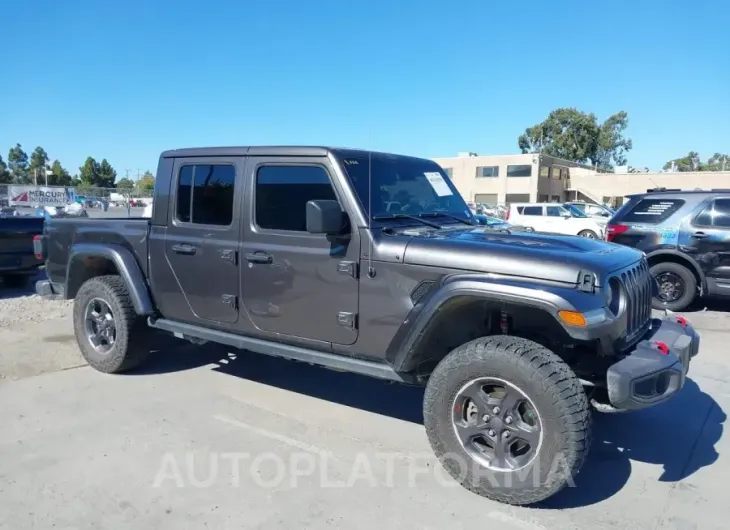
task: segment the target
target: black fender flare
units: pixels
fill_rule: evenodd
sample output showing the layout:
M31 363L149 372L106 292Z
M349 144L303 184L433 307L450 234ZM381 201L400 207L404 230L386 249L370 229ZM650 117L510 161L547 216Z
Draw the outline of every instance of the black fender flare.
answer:
M119 274L125 280L135 311L140 315L154 315L154 308L145 277L131 252L126 248L117 244L83 243L79 243L72 246L69 255L66 273L66 298L73 298L80 285L70 285L74 268L80 266L82 259L88 257L101 257L109 260L114 263Z
M669 249L659 249L646 254L647 260L657 257L665 256L670 256L678 258L684 262L689 263L700 279L700 287L704 293L707 285L706 276L697 262L691 255L680 251Z
M564 328L557 315L560 310L576 310L575 306L565 298L548 290L541 290L537 285L533 287L487 280L483 277L461 277L450 281L446 281L442 283L420 303L413 308L395 335L386 352L386 358L397 372L409 371L413 368L410 362L416 351L420 337L430 324L437 318L440 311L450 302L456 298L465 296L503 303L517 303L546 311Z

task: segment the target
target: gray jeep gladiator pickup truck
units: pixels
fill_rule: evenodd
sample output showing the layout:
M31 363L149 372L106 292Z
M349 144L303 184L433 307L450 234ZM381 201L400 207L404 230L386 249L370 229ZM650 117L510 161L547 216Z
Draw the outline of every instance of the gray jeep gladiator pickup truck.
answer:
M652 282L644 255L630 248L587 238L494 229L476 225L467 205L441 167L431 160L366 151L318 147L225 147L165 151L159 158L151 219L51 219L35 250L46 259L48 279L35 285L38 294L74 300L73 324L80 351L91 366L104 373L122 372L136 366L147 356L150 329L164 330L195 343L210 342L425 387L423 414L428 440L445 469L464 487L490 498L512 504L533 504L554 495L577 474L589 449L592 411L641 409L666 401L682 389L691 358L698 353L699 337L684 318L673 315L654 320L651 314Z

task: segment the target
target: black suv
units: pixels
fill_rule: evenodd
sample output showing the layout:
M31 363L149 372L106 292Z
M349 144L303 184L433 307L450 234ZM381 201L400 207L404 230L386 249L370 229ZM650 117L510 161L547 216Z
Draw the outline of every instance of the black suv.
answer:
M691 305L699 295L730 296L730 189L684 191L676 189L657 188L642 194L630 195L629 199L611 219L606 230L606 240L645 251L652 276L658 281L652 304L654 308L681 311Z

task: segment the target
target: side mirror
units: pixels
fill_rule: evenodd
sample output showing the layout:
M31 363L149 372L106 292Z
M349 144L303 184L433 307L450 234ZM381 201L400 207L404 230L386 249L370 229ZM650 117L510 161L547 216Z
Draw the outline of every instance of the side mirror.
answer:
M337 200L311 200L306 203L306 228L309 233L318 234L341 234L346 224L346 216Z

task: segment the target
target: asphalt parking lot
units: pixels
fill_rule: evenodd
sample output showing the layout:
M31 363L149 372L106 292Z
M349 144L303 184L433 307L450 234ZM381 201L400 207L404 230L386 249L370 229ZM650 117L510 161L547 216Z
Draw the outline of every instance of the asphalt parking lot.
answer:
M107 376L86 368L76 348L70 321L70 302L45 302L23 292L0 289L0 480L0 528L148 529L215 528L467 528L478 524L508 529L580 528L693 529L727 528L727 500L723 485L730 474L730 440L723 432L730 401L730 362L727 358L730 316L721 305L687 314L702 335L702 350L691 369L691 380L678 398L647 412L596 416L593 450L575 485L539 508L513 508L491 502L455 486L433 462L421 422L421 390L214 346L199 347L162 337L151 346L157 351L145 368L129 375Z

